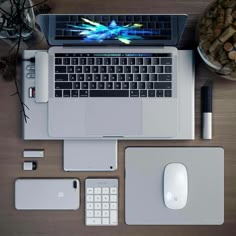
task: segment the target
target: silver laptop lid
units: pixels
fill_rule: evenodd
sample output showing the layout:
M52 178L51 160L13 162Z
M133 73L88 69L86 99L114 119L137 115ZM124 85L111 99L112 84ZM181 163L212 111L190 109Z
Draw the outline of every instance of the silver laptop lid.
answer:
M122 14L88 14L84 15L80 14L62 14L58 15L53 14L49 15L40 15L37 17L37 21L45 35L49 44L54 46L59 45L78 45L89 46L94 45L105 46L109 45L148 46L152 46L156 45L161 46L176 46L180 40L184 30L187 19L187 15L167 15L163 14L159 15L155 14L128 14L130 15Z

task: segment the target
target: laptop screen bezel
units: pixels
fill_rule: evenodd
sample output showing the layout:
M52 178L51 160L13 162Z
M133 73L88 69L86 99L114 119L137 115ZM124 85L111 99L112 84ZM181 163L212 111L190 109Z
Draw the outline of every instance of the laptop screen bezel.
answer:
M118 40L105 40L102 42L90 42L84 41L82 40L78 42L78 40L74 40L56 39L56 15L52 14L54 15L49 15L49 30L48 41L51 46L176 46L178 43L181 35L178 35L179 30L178 29L178 16L183 16L185 15L181 15L159 14L129 14L132 15L142 15L140 16L147 15L151 16L154 15L166 15L171 16L171 39L169 40L134 40L129 44L125 44L121 42ZM86 14L86 16L93 15L128 15L126 14ZM72 15L83 15L81 14L69 14ZM67 14L63 14L61 15L65 15Z

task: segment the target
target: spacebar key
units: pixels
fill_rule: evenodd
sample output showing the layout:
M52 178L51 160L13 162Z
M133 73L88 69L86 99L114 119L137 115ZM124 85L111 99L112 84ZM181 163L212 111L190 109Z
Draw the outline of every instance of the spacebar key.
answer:
M90 90L90 97L128 97L129 95L129 90Z

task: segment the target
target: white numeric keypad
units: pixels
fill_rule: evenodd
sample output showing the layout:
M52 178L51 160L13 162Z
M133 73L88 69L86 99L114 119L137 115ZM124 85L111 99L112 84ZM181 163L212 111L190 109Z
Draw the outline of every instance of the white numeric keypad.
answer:
M86 210L86 218L85 222L87 226L99 226L114 225L118 225L118 179L86 179L85 183L86 193L86 198L85 196L86 201L85 205L86 207L85 212Z

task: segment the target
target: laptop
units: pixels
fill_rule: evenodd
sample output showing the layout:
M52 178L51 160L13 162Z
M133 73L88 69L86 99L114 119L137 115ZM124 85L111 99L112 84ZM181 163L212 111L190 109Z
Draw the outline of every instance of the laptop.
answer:
M181 37L187 19L187 15L129 15L113 14L93 15L88 14L84 15L41 15L41 26L51 47L48 52L49 77L48 94L48 132L50 137L73 138L172 138L178 135L179 114L181 106L179 99L178 65L178 51L176 47Z

